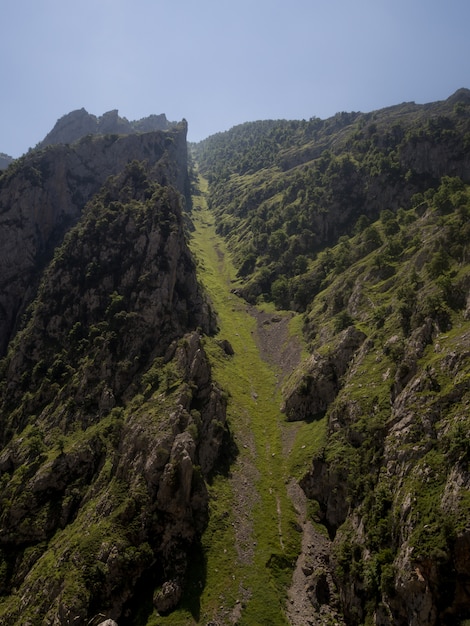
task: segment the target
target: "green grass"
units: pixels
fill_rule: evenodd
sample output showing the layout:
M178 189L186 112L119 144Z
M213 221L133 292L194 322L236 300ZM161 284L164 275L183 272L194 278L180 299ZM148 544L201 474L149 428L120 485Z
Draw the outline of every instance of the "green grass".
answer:
M301 355L301 360L307 359L310 354L308 351L306 346L303 328L304 328L305 319L304 315L300 315L293 316L289 323L289 332L291 336L296 338L299 342L302 348Z
M205 348L211 359L214 379L229 395L228 418L231 431L238 448L238 463L255 467L255 483L245 486L255 505L240 513L247 516L246 523L252 532L251 546L252 558L238 559L236 547L235 525L239 523L233 481L217 476L210 487L210 521L202 540L205 557L205 581L196 613L191 615L184 606L171 615L148 623L175 625L208 622L221 612L226 615L241 606L240 624L286 624L283 609L285 595L300 546L300 536L294 525L296 517L286 489L289 461L283 457L281 434L284 418L279 409L281 400L274 369L261 359L254 337L255 321L247 312L243 301L230 292L235 275L228 251L222 239L215 234L214 218L206 208L203 196L196 196L192 216L196 229L192 236L191 247L198 263L199 276L214 305L220 330L217 339L228 339L234 348L235 356L227 357L214 340L207 338Z
M325 416L322 419L309 422L297 422L297 431L293 445L288 457L289 461L289 473L294 479L298 480L302 478L311 467L313 458L319 453L326 444L327 430L327 420Z

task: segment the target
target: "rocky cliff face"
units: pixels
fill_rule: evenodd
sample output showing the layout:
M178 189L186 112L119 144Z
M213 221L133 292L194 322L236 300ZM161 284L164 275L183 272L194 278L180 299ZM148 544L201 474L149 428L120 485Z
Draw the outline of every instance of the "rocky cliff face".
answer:
M8 166L13 160L13 158L4 153L0 153L0 170L6 169Z
M208 504L205 483L219 456L225 434L225 399L211 379L210 369L198 333L192 333L171 347L158 366L158 373L169 377L159 384L154 370L144 379L153 381L138 389L146 393L135 396L128 406L119 403L104 386L97 405L91 410L92 399L85 399L88 426L63 420L61 405L44 407L33 424L22 430L19 426L1 454L2 485L2 520L0 550L3 565L1 614L3 624L46 623L71 624L78 619L84 624L99 612L117 620L133 618L140 599L164 614L176 606L181 597L189 555L193 551L207 522ZM68 397L76 405L75 416L80 413L83 399ZM93 392L92 386L81 389Z
M17 160L14 168L7 171L0 180L0 253L2 269L0 273L0 354L4 354L8 341L17 328L19 319L34 296L40 274L52 257L54 249L62 240L66 231L78 220L87 201L97 193L109 176L117 174L132 160L146 161L146 167L153 177L165 184L173 185L181 194L187 193L188 185L186 162L186 124L182 123L172 131L121 136L87 137L72 146L56 145Z
M195 265L186 244L182 214L186 177L185 127L169 132L113 137L86 138L71 147L57 145L24 158L2 181L2 266L3 342L9 346L1 367L0 400L0 482L0 621L6 625L88 623L97 615L132 621L143 603L164 613L174 608L182 594L189 556L196 548L209 514L206 481L215 469L228 436L225 415L226 398L213 379L202 336L214 332L216 320L196 278ZM17 334L18 314L33 300Z
M87 135L126 134L168 130L172 124L166 118L165 114L150 116L137 121L128 121L125 117L120 117L117 110L112 110L99 117L89 113L83 108L71 112L58 120L54 127L37 147L42 148L50 145L61 144L70 144Z
M340 113L329 119L297 122L275 121L241 125L204 141L194 148L200 169L209 180L209 203L217 217L218 232L226 237L239 271L235 292L255 304L271 300L278 308L305 311L304 328L310 355L284 386L283 411L290 422L305 420L313 435L304 439L302 448L316 450L300 483L310 502L314 521L323 525L330 540L330 554L325 556L325 535L316 554L314 541L302 547L300 595L315 608L303 623L319 623L318 606L339 601L346 624L417 625L459 624L470 618L468 555L470 509L468 496L469 474L469 274L468 255L470 191L470 91L461 89L445 101L421 105L406 103L371 113Z
M296 371L290 382L289 389L285 388L282 410L290 421L312 419L323 416L328 408L337 396L342 385L342 380L348 369L351 360L367 336L351 325L337 337L326 355L313 354L307 361L302 368Z
M181 336L189 329L201 328L207 333L214 329L209 310L196 280L194 263L186 247L177 191L171 187L152 184L147 177L145 167L136 162L126 167L121 174L107 182L101 191L87 206L78 224L70 230L45 272L39 296L32 308L27 330L16 340L19 344L8 366L6 402L16 404L27 389L43 403L53 399L54 393L44 383L44 370L37 371L38 363L56 359L58 347L74 351L63 364L75 358L80 353L94 356L93 362L99 361L101 367L94 384L102 386L102 374L106 374L107 402L122 400L127 388L140 368L146 365L142 355L152 358L163 356L171 342ZM94 353L94 333L99 335L100 348ZM29 406L22 422L26 422L30 412L37 410ZM90 376L83 371L86 388L90 382ZM26 382L23 378L28 371L32 377ZM81 395L80 390L74 389L73 396ZM116 368L116 362L121 362L124 368Z
M383 625L400 624L425 625L454 624L470 615L468 552L470 534L468 489L470 485L468 424L470 349L468 263L456 249L460 227L467 233L469 196L462 183L455 183L465 196L446 195L449 201L443 213L441 198L443 184L425 213L406 222L393 236L396 245L400 240L400 253L383 278L381 262L385 248L361 258L325 282L325 289L312 303L307 323L315 352L285 387L285 409L289 419L325 419L326 444L319 450L301 484L307 496L318 503L316 519L326 527L331 540L331 565L346 621L351 624L373 623ZM450 252L446 264L434 266L439 245L447 245ZM337 335L338 319L346 319L348 327ZM340 293L343 310L336 307ZM351 242L358 251L359 239ZM451 209L454 197L456 213Z

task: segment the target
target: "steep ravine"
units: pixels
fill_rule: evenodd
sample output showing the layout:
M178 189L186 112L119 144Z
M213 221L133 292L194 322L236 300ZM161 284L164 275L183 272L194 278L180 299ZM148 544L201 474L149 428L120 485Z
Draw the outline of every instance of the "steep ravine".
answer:
M210 521L202 542L206 560L204 581L193 580L194 592L199 584L205 585L195 607L189 597L170 617L158 618L158 624L322 624L320 607L311 601L312 589L307 583L305 562L312 559L314 532L306 519L305 504L300 502L290 480L289 452L304 453L298 435L304 424L288 424L280 411L280 382L300 358L300 341L289 334L289 318L249 306L233 292L234 271L223 240L215 233L214 218L207 208L204 195L195 196L192 218L195 226L190 245L198 263L199 276L211 298L218 316L218 342L228 341L226 353L222 359L219 351L213 351L213 372L222 387L229 391L227 414L236 449L227 475L215 477L210 489ZM310 534L302 541L302 530ZM298 556L300 564L293 580ZM308 554L298 555L303 548ZM324 554L323 540L319 546Z

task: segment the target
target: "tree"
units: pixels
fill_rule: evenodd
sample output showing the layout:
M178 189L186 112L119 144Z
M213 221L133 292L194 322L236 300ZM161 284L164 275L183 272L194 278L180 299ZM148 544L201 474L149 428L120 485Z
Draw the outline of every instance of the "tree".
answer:
M273 232L269 238L268 244L270 250L272 254L276 255L282 253L285 249L287 245L288 239L287 234L282 229L278 229Z
M288 279L284 276L280 276L272 283L271 290L271 296L273 301L277 308L284 309L288 309L290 304L289 299L289 284Z
M382 240L379 232L376 227L372 226L368 226L364 231L362 235L362 240L363 244L364 252L369 253L376 249L382 245Z
M445 273L449 269L450 265L450 259L448 253L441 246L439 249L433 256L427 265L427 270L430 277L434 279Z

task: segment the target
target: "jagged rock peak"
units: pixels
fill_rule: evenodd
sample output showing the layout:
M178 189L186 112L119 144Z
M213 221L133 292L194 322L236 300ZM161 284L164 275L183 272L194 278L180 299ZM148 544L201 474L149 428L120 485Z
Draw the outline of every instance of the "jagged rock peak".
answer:
M455 93L450 96L447 100L450 104L455 104L459 103L466 104L470 104L470 89L464 88L459 88Z
M165 114L156 115L154 114L136 121L129 121L124 117L119 116L118 110L111 110L98 117L87 112L85 108L73 111L61 117L56 123L54 127L37 146L42 148L54 144L70 144L89 134L128 134L142 132L149 132L168 129L174 124L168 121Z
M4 153L0 153L0 170L6 169L11 162L14 161L12 157Z

